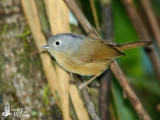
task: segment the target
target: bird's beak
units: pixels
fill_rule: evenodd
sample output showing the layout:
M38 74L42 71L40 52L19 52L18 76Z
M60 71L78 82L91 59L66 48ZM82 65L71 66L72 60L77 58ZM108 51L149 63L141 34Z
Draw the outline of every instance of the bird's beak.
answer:
M48 44L44 45L40 48L43 49L49 49L50 48Z

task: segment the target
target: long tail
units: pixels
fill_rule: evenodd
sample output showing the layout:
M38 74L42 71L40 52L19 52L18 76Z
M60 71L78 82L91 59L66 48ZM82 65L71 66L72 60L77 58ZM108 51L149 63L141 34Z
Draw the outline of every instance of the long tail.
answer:
M122 51L135 48L141 46L149 45L153 42L151 41L147 41L143 42L138 42L130 43L122 45L118 45L114 48L116 48L120 51Z

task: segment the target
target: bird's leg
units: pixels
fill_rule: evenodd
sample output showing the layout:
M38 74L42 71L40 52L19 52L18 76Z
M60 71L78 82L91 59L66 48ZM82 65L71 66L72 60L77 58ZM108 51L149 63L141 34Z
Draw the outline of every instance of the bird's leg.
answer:
M90 79L86 82L82 83L78 88L80 90L85 87L92 82L95 78L99 76L99 74L94 75L91 79Z

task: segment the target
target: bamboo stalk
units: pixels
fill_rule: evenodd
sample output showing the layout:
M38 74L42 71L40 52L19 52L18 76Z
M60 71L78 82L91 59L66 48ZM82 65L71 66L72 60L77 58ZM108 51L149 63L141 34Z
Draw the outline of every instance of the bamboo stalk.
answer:
M44 0L46 10L49 22L50 23L51 33L54 35L58 33L68 32L70 31L69 26L69 21L68 17L69 15L69 11L65 5L62 0ZM59 94L61 104L61 108L64 120L70 120L69 103L69 82L70 78L67 72L60 67L59 65L55 64L57 75L57 86L58 96Z
M46 42L47 44L47 42L41 30L40 22L38 17L38 13L36 7L35 1L33 0L21 0L22 6L28 23L36 45L38 51L40 54L41 52L40 56L42 63L43 69L49 84L51 91L53 95L54 96L55 96L55 92L57 88L57 78L55 70L53 66L52 65L51 59L49 55L47 54L49 53L41 53L42 52L41 46L45 44ZM57 104L59 105L59 103L57 100Z

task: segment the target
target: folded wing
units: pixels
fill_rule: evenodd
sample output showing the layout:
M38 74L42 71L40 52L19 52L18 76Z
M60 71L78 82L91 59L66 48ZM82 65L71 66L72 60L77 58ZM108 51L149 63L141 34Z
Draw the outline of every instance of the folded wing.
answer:
M89 62L87 63L93 62L97 62L101 61L108 60L121 56L122 56L125 54L113 47L115 46L113 45L108 42L102 41L103 40L91 39L85 39L82 45L80 46L79 46L78 50L75 51L77 52L75 52L70 56L78 60L83 63L84 62Z

